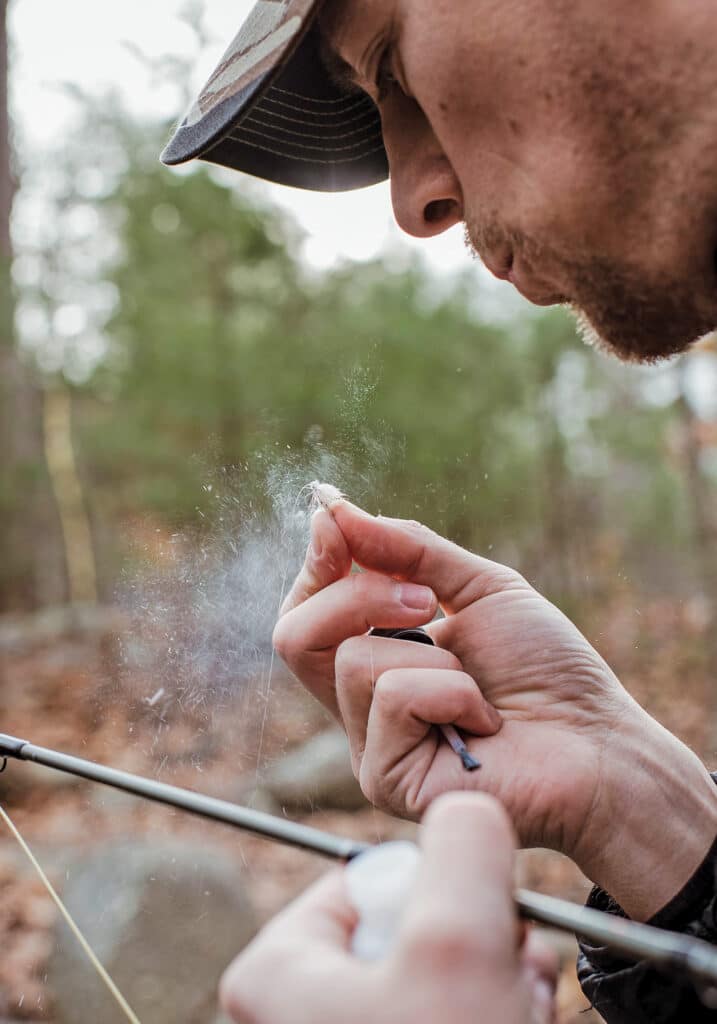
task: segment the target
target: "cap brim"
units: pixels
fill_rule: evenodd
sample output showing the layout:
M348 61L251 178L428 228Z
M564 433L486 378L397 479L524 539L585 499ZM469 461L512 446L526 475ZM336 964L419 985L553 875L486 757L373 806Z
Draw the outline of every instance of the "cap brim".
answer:
M323 0L262 0L256 7L160 156L170 166L196 157L279 183L319 191L343 191L374 184L389 177L378 109L366 94L345 89L331 78L322 61L316 16ZM256 38L256 18L264 15L274 27L265 37Z

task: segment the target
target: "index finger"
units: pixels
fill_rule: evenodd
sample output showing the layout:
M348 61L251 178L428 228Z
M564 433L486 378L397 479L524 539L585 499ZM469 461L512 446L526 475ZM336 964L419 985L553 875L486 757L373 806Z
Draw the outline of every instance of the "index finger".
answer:
M352 935L357 923L357 913L350 901L343 870L337 868L329 871L296 898L265 926L265 934L280 933L284 940L295 941L300 946L308 941L349 952Z
M342 872L332 872L316 883L267 925L225 971L220 984L220 1002L225 1011L236 1021L272 1022L290 1019L298 1024L313 1024L317 1020L340 1020L343 999L356 1003L364 982L362 967L349 953L350 940L356 925L356 914L348 900L345 879Z
M474 601L521 579L513 570L467 551L417 523L372 516L343 499L332 507L331 514L344 537L353 559L363 567L398 578L430 586L437 595L442 606L449 612L458 611Z
M304 563L280 609L280 616L284 615L330 584L349 574L352 564L352 557L344 537L334 520L330 512L324 509L318 509L313 515L311 521L311 538Z

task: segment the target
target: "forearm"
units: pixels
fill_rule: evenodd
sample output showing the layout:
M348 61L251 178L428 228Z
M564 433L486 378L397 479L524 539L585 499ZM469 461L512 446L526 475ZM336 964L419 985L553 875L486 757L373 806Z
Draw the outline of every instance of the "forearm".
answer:
M589 823L573 857L589 878L612 895L632 919L646 921L667 904L685 885L703 861L717 835L717 787L696 755L631 701L628 713L606 742L601 777Z

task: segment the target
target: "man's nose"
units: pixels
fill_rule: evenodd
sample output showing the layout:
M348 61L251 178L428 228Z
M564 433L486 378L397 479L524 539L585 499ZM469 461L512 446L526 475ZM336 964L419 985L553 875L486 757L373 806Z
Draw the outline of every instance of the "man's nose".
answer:
M394 213L399 226L410 235L427 238L439 234L463 220L463 199L460 184L454 171L420 108L411 101L410 108L404 103L383 117L383 134L390 167L391 191Z

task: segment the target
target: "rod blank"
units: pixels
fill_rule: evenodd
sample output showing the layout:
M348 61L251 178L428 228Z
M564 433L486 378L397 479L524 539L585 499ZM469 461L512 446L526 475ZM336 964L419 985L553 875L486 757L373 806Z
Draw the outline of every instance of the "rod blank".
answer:
M0 733L0 758L9 757L32 762L122 790L135 795L229 825L271 839L331 858L347 861L365 850L369 845L333 835L311 827L256 810L133 774L32 744L26 741Z
M19 738L0 733L0 759L11 758L29 761L109 786L292 846L346 862L368 849L370 844L359 842L249 808L136 775L35 745ZM596 945L607 946L631 960L646 960L663 969L689 974L701 989L702 998L711 1005L717 1005L717 949L704 941L613 916L563 900L519 888L514 896L520 916L584 938Z

